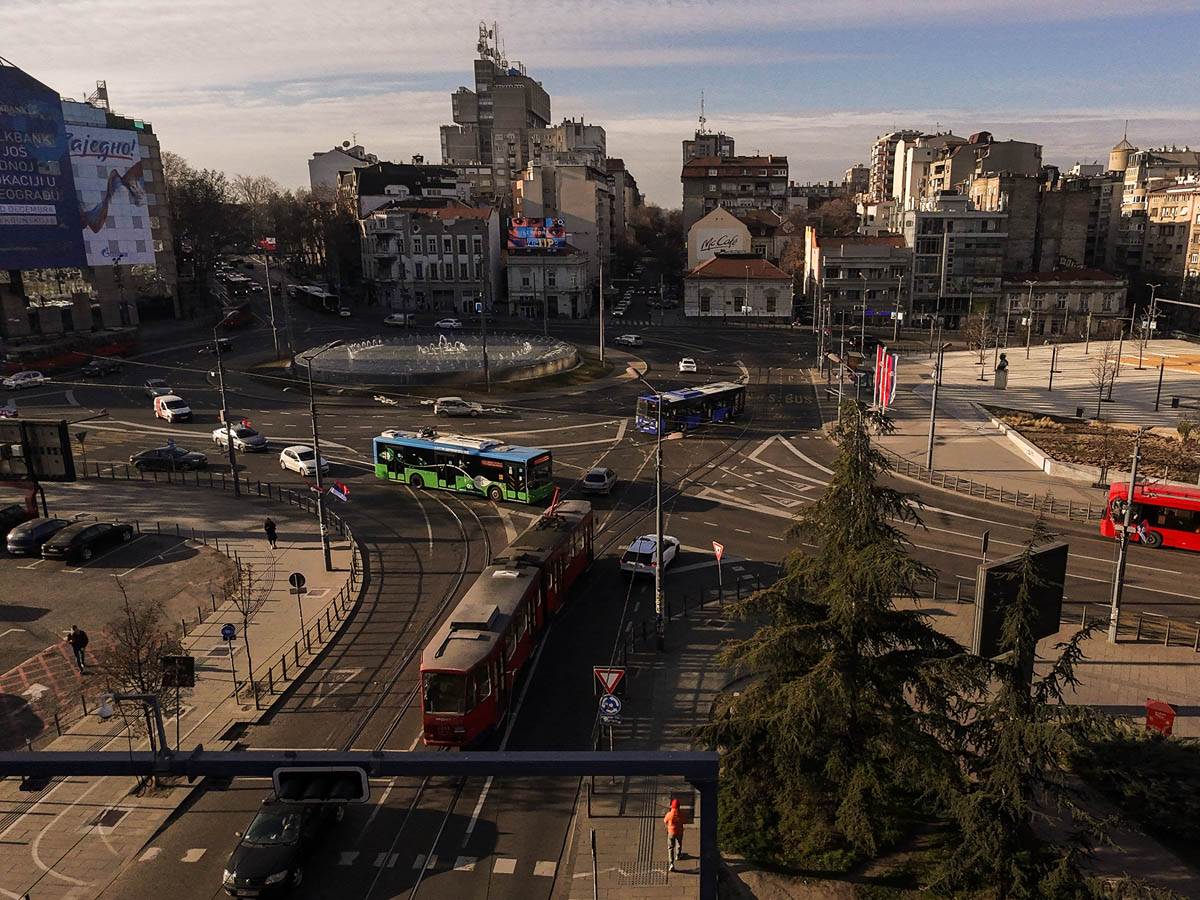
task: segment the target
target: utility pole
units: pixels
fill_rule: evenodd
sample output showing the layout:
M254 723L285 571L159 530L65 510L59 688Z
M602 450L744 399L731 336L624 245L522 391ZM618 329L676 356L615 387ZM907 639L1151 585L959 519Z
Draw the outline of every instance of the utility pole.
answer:
M280 357L279 341L276 324L273 301L273 295L269 264L269 256L264 248L263 257L265 272L267 297L269 306L269 314L275 354L277 361Z
M898 328L902 316L901 309L901 298L903 275L897 276L897 289L895 307L895 313L893 335L893 346L898 342Z
M839 377L838 400L838 421L840 425L842 414L844 371L845 343L845 311L843 308L840 313L841 327L839 350Z
M865 363L865 329L867 310L867 291L868 277L865 269L860 271L860 276L863 280L863 285L861 298L862 302L861 326L860 337L860 353Z
M1090 336L1092 313L1089 307L1086 321L1085 344L1085 355L1088 355L1090 346Z
M1156 394L1155 411L1159 411L1165 366L1165 357L1160 357L1160 368Z
M936 420L936 412L938 389L942 380L942 373L944 361L944 353L948 345L942 342L939 347L935 371L931 404L931 410L928 434L926 458L926 469L932 471L933 465L934 443Z
M235 447L229 418L223 372L223 364L221 352L221 345L217 335L217 330L229 317L225 318L213 328L213 338L216 355L221 403L221 420L225 427L225 433L227 445L227 451L231 472L233 477L234 497L240 497L240 480L237 468Z
M654 556L655 624L656 646L658 651L665 651L666 627L666 618L664 614L662 550L664 531L664 521L662 501L662 456L663 428L662 393L642 377L636 377L654 393L656 402L656 449L655 472L655 503L656 535Z
M325 571L332 571L331 550L324 513L324 493L321 469L322 459L320 452L318 424L313 387L312 371L313 363L322 353L341 345L341 341L337 340L323 347L315 353L305 357L307 361L308 388L310 408L310 415L313 438L316 499L320 538L323 552Z
M485 377L485 391L490 394L490 374L487 347L487 299L481 292L479 306L481 317L481 327L482 349L483 372Z
M1031 333L1033 318L1032 296L1034 287L1036 282L1033 280L1026 280L1025 283L1028 287L1027 303L1026 307L1027 313L1027 323L1026 360L1030 358Z
M541 256L541 284L543 315L543 335L548 337L548 299L546 279L545 257Z
M605 360L605 321L604 316L605 312L604 299L603 262L601 259L599 265L599 345L598 350L600 363L603 364Z
M1117 641L1117 636L1127 557L1127 550L1132 518L1132 511L1136 488L1137 473L1140 455L1140 441L1143 429L1139 428L1136 434L1122 528L1117 561L1114 576L1108 633L1108 641L1114 645Z

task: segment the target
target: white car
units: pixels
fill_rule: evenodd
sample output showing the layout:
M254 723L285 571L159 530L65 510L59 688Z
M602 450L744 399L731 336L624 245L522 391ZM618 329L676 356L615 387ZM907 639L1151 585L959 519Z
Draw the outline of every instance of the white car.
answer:
M617 475L611 468L603 467L594 467L587 472L581 482L582 493L589 493L610 494L617 481Z
M461 321L455 318L445 318L436 322L435 326L440 329L449 330L460 329L464 326Z
M631 574L654 574L656 537L653 533L636 538L630 544L621 558L620 569ZM680 543L676 537L663 535L662 562L665 570L677 555Z
M314 450L311 446L301 445L296 445L285 448L281 453L279 458L281 469L293 471L305 477L313 477L316 473L316 455ZM321 458L320 465L321 473L326 474L329 469L329 462Z
M696 361L692 358L683 358L679 361L678 368L679 373L697 373L697 366Z
M22 371L14 374L4 379L3 384L4 387L11 390L19 390L48 383L49 379L38 371Z
M638 347L643 345L643 340L639 335L633 334L625 334L615 337L612 343L633 347Z
M460 397L443 397L435 400L433 408L436 416L463 416L478 417L483 411L482 405L476 402L468 401Z
M246 426L238 425L229 426L228 431L225 427L219 427L212 432L213 443L217 446L227 446L227 435L232 437L235 450L242 452L255 452L264 451L268 448L266 438L254 429Z
M343 306L338 308L338 315L343 318L347 318L352 316L352 311L348 308Z
M175 393L166 380L159 378L152 378L145 381L144 386L147 396L153 399L160 396L172 395Z
M164 419L169 423L174 423L180 421L190 421L193 415L192 411L186 401L178 395L167 394L158 396L153 401L154 414L156 418Z

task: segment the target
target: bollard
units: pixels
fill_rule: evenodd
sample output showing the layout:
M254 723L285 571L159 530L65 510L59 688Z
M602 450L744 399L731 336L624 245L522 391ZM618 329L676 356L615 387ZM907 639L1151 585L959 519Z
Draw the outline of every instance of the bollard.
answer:
M1084 603L1081 615L1080 627L1084 629L1087 625L1087 605L1088 604Z
M177 522L175 526L176 530L176 534L177 538L181 537L180 525Z
M956 604L962 602L961 597L961 590L962 582L961 577L956 577L956 593L955 600Z
M1172 621L1169 617L1166 620L1166 630L1164 640L1164 646L1170 646L1171 627Z
M268 667L268 687L269 693L274 694L275 690L273 676L273 667Z
M88 714L88 709L86 703L86 696L81 689L80 695L81 703L83 711L83 715L85 718Z
M299 662L299 658L298 641L294 641L293 645L294 659L295 664L298 668L300 664Z
M161 535L161 523L157 521L156 520L155 526L156 524L156 534Z
M1142 614L1138 612L1136 622L1135 641L1139 641L1141 636L1142 624Z
M282 679L285 683L288 679L287 662L287 656L285 652L281 657Z
M197 604L196 608L198 624L203 622L201 607Z
M182 636L186 638L187 634L186 620L181 618Z

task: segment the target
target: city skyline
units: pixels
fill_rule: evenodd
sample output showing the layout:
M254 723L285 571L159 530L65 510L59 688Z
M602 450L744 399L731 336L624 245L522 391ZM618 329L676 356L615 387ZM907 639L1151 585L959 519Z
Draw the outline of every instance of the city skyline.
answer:
M679 206L680 142L695 131L703 89L709 128L733 134L739 151L787 155L795 182L838 180L847 165L865 161L873 137L896 126L975 132L1042 143L1048 164L1102 161L1129 121L1129 138L1139 146L1200 144L1200 110L1188 90L1198 73L1187 43L1200 25L1200 11L1172 0L1140 5L1133 15L1126 4L1069 2L1048 10L1023 0L996 9L949 0L912 7L896 3L792 4L782 8L755 0L739 5L738 22L713 16L711 3L591 5L564 4L564 15L539 21L515 4L445 3L423 10L420 22L380 3L363 6L353 22L325 28L315 3L283 5L268 3L251 10L223 1L186 9L118 0L103 7L67 0L42 4L18 3L0 12L0 28L13 39L1 49L6 57L66 96L78 97L98 79L107 80L114 110L134 112L154 124L165 148L180 153L195 166L271 176L287 187L305 185L307 158L353 137L382 159L439 161L438 125L450 121L449 92L470 81L477 22L496 20L510 59L521 61L551 94L553 121L579 116L607 129L609 155L624 158L650 202ZM174 52L129 53L129 22L144 42ZM52 25L58 40L44 38Z

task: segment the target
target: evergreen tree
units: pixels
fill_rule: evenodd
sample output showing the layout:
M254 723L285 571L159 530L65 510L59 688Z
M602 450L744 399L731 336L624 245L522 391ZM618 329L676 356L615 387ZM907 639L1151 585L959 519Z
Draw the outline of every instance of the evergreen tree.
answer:
M901 836L913 820L932 811L962 770L951 748L958 743L958 696L980 688L972 673L976 670L957 643L936 631L922 611L897 609L895 598L914 598L935 573L910 555L910 544L900 526L920 523L914 499L879 482L890 466L870 441L870 431L890 428L887 418L849 400L833 433L839 447L831 483L824 496L800 513L789 535L802 545L787 558L779 581L740 604L737 614L761 624L751 638L733 643L723 651L724 662L747 677L747 686L715 715L704 735L722 751L722 824L724 844L753 858L800 867L842 868L876 853Z

